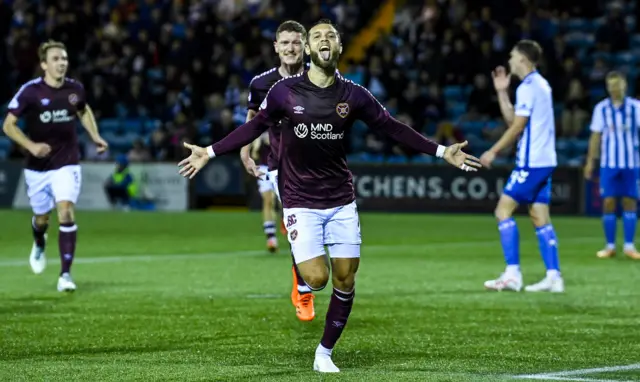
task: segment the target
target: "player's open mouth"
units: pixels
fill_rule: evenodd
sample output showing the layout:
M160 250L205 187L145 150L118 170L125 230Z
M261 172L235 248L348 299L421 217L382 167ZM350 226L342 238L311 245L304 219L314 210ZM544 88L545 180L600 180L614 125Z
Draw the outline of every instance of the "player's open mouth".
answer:
M322 45L319 50L320 54L320 56L323 60L328 61L331 55L331 53L330 46L326 45Z

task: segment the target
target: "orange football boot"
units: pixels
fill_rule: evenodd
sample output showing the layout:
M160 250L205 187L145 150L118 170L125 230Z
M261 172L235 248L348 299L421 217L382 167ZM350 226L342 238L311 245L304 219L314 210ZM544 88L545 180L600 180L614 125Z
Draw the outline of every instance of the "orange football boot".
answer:
M638 250L634 248L629 248L631 249L624 250L624 254L628 257L635 260L640 260L640 252L638 252Z
M607 259L605 258L610 258L614 257L616 253L615 249L610 249L606 248L597 252L597 257L600 258Z
M291 295L291 299L292 303L296 309L296 315L300 321L311 321L315 318L314 301L315 296L311 293L300 294L297 288L297 278L294 266L292 266L293 284Z
M267 240L267 248L269 252L274 253L278 251L278 246L277 239L274 237L272 237Z

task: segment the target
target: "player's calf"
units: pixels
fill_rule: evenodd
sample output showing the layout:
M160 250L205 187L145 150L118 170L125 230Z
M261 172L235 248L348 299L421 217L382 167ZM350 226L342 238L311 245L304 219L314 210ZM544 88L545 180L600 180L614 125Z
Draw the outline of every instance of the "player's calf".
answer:
M45 253L46 241L46 232L48 228L49 217L48 213L43 215L35 215L32 219L32 232L34 240L29 260L32 271L36 274L42 273L46 267L46 257Z
M351 255L356 249L359 256L359 245L345 245L335 244L328 247L332 258L332 275L333 289L326 317L324 330L322 338L316 350L314 364L314 370L322 372L339 372L339 370L333 363L331 359L333 349L340 337L346 325L352 309L355 295L355 275L359 266L359 257L352 257ZM346 258L334 258L335 255L340 256L341 251L346 253L350 256Z
M75 285L71 280L69 275L75 254L76 243L77 239L77 226L74 221L74 216L73 203L64 201L58 203L58 212L60 224L59 231L59 248L61 263L61 271L60 273L62 281L59 278L58 288L60 291L62 282L62 290L75 290Z

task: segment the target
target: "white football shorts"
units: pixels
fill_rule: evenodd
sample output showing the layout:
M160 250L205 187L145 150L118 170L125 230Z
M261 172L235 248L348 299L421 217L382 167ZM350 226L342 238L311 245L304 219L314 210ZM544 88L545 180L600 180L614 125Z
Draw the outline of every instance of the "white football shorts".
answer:
M45 171L36 171L25 169L24 174L27 187L27 192L32 210L37 215L42 215L47 213L54 209L56 203L66 201L76 204L80 194L82 178L80 165L69 165L58 169Z
M326 209L288 208L283 209L283 219L288 232L288 237L296 264L321 256L325 256L324 245L328 246L330 258L360 258L361 235L359 219L356 203L355 201L347 205Z

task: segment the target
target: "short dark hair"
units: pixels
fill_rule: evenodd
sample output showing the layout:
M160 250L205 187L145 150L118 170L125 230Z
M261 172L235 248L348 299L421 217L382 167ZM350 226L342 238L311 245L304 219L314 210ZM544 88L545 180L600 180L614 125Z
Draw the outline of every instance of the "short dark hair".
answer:
M530 40L521 40L515 45L515 49L523 55L534 65L538 65L542 58L543 52L541 47L536 41Z
M626 77L621 72L617 71L610 71L606 76L606 81L614 80L626 80Z
M318 25L325 24L331 25L334 29L339 32L338 27L333 23L331 19L325 18L319 20L312 25L310 29Z
M292 20L288 20L279 25L276 31L276 40L281 32L296 32L301 34L303 40L307 40L307 32L304 26L298 22Z
M38 49L38 54L40 62L46 62L47 58L47 53L50 49L57 48L64 50L66 50L66 45L61 42L56 41L52 40L48 40L47 42L41 44Z

